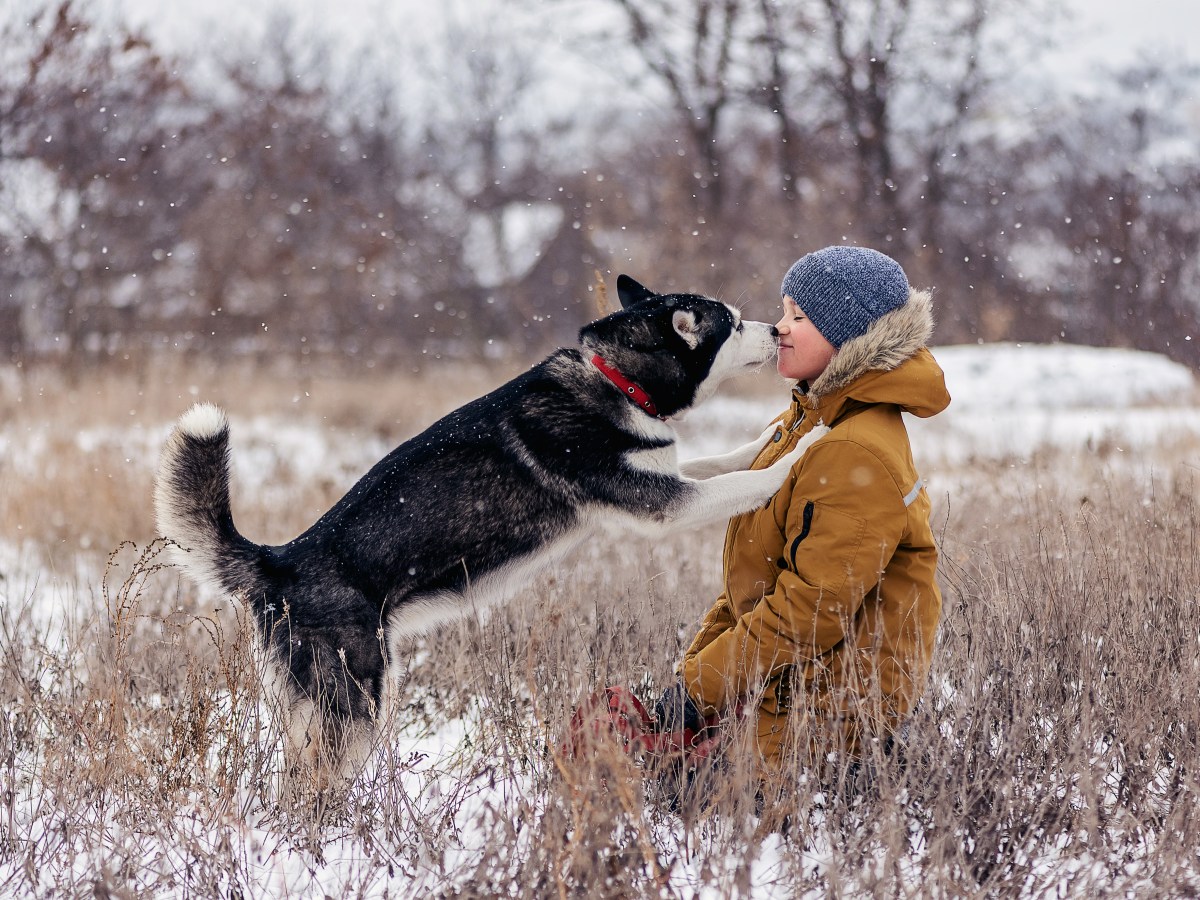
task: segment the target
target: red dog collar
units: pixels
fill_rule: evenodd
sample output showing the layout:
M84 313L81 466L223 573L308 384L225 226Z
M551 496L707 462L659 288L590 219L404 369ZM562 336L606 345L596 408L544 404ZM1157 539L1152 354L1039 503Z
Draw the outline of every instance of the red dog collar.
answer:
M622 391L628 398L649 415L658 418L664 418L659 415L655 404L649 394L642 388L597 354L592 357L592 363Z

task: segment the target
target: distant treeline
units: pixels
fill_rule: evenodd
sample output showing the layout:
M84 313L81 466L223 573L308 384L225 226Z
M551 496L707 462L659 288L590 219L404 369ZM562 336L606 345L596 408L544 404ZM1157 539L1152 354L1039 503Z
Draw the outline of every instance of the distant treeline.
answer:
M1134 346L1200 362L1200 171L1196 69L1167 58L1097 75L1083 92L1054 87L1038 66L1039 53L1054 36L1056 3L1015 0L516 0L454 13L418 48L366 43L349 64L333 43L278 16L260 45L170 58L149 39L69 3L47 4L0 34L0 355L23 358L60 352L78 360L158 346L203 353L527 356L568 340L597 311L596 280L626 270L654 288L697 290L744 304L755 317L772 316L781 275L798 254L832 243L861 242L895 255L915 283L936 290L939 343L1007 339Z

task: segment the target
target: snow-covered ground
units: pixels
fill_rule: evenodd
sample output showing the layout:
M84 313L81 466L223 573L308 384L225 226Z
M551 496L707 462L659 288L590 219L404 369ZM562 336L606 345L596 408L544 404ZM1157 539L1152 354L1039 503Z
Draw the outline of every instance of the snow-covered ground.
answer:
M910 420L915 456L926 478L947 488L969 479L976 462L1020 464L1048 448L1071 455L1125 452L1130 456L1168 445L1177 448L1174 457L1200 469L1200 394L1192 371L1154 354L1078 347L999 344L934 348L945 372L953 403L945 413L931 421ZM235 469L263 476L237 485L253 502L280 504L288 501L270 486L272 472L286 469L292 479L331 477L348 485L389 448L380 437L340 441L336 430L291 416L240 418L233 412ZM326 848L327 866L315 869L292 859L283 840L247 823L247 840L265 862L253 879L266 896L304 894L317 889L334 896L349 884L363 885L364 861L353 846ZM36 552L19 544L16 535L0 535L0 604L16 607L35 596L37 621L46 622L48 643L54 645L52 631L68 618L76 588L90 579L86 567L68 573L39 571ZM720 395L681 423L683 457L727 449L759 433L788 399L783 391L753 399ZM405 792L417 810L453 788L470 759L463 736L473 731L468 722L454 719L433 732L400 736L401 753L417 760L405 774ZM132 465L152 470L170 422L138 427L78 430L74 442L81 453L116 446ZM6 479L51 477L45 446L27 431L15 435L0 421L0 490ZM759 885L780 881L781 851L769 840L751 866L750 880ZM437 886L437 870L432 868L417 879L379 877L373 888L399 894ZM708 865L699 856L690 864L679 863L670 874L671 885L683 894L703 880L689 866ZM487 836L464 833L457 853L470 857L473 841ZM0 372L0 391L16 391L19 380ZM488 805L487 787L471 803L482 809ZM808 869L823 867L819 852L808 860ZM513 790L512 782L489 790ZM766 887L754 896L774 896Z

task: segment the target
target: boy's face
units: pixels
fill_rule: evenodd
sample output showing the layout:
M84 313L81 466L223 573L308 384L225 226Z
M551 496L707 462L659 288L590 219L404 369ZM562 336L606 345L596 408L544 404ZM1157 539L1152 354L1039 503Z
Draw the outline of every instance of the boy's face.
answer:
M781 376L799 381L811 381L823 372L837 351L823 336L790 296L784 295L783 300L783 315L775 327L778 333L778 346L777 369Z

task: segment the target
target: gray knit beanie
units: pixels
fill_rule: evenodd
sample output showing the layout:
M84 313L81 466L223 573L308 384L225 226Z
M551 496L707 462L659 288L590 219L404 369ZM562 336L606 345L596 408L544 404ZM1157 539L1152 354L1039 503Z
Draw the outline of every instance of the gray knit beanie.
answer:
M837 349L847 341L865 333L876 319L904 304L909 297L909 285L902 267L890 257L872 249L847 246L832 246L807 254L796 261L784 277L780 296L790 296L823 336Z

